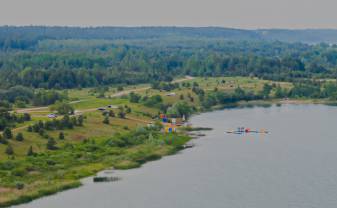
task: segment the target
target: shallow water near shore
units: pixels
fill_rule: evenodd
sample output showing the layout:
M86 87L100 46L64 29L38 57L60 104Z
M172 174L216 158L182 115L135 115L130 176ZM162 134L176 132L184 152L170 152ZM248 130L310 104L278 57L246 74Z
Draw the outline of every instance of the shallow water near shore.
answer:
M337 107L320 105L283 105L279 107L275 106L267 108L260 107L237 109L230 109L205 113L193 117L190 122L195 126L210 127L214 130L204 132L206 136L192 141L197 145L193 148L184 150L178 154L166 157L160 160L147 163L138 169L115 171L110 175L121 177L119 181L108 183L93 183L91 177L83 180L84 185L79 188L66 191L36 200L31 203L15 206L21 208L52 208L69 207L90 208L94 207L105 208L129 208L133 207L142 208L203 208L207 207L218 208L314 208L318 207L331 208L337 207ZM248 134L239 135L223 133L228 130L234 130L239 126L245 126L254 130L267 129L270 134Z

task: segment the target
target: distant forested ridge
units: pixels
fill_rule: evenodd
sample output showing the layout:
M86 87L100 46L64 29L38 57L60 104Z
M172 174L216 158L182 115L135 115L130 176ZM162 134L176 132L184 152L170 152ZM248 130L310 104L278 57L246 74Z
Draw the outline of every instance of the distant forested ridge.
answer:
M35 88L56 89L99 86L100 85L145 83L157 81L169 81L178 76L190 75L195 76L254 76L266 79L285 81L296 81L309 78L337 78L337 46L333 44L322 43L318 44L308 44L303 42L319 42L327 40L334 42L333 38L337 36L337 30L244 30L210 27L200 28L178 27L107 27L89 28L67 27L5 27L0 27L0 88L7 89L18 85ZM302 39L301 43L296 41Z
M50 39L54 40L71 39L103 39L107 40L126 39L144 39L172 37L201 38L219 38L227 40L269 40L287 42L318 43L324 42L327 43L337 43L337 30L329 29L318 29L296 30L277 29L255 30L249 30L214 27L89 27L85 28L77 27L56 27L34 26L15 27L13 26L0 26L0 48L5 49L12 48L23 49L34 48L39 41Z

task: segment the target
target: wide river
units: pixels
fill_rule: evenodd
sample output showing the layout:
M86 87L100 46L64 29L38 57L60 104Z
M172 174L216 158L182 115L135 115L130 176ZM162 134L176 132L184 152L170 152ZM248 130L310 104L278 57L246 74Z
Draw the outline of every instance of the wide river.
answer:
M115 171L115 175L122 177L119 182L93 184L90 178L85 180L82 187L39 199L17 207L26 208L174 208L337 208L337 107L332 107L321 105L284 105L280 107L275 106L267 108L260 107L217 111L194 116L191 120L192 124L196 126L213 127L212 131L206 132L207 136L194 140L196 146L191 149L187 149L176 155L166 157L160 160L145 164L142 168L123 171ZM223 133L227 130L234 129L239 126L244 126L253 129L267 129L271 132L265 135L261 134L253 134L237 135Z

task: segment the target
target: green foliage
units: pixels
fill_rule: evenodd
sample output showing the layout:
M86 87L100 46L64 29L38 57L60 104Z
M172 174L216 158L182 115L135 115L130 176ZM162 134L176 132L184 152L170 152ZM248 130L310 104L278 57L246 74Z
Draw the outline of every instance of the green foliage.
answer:
M33 150L33 148L34 147L30 146L27 152L27 156L34 156L35 154Z
M186 102L184 101L178 101L171 107L167 110L167 114L174 117L181 117L185 116L187 119L190 116L193 111L192 107Z
M118 117L124 119L126 118L126 112L125 114L124 109L120 109L118 113Z
M17 134L15 138L16 140L22 142L24 139L23 134L21 132Z
M64 115L62 119L58 120L57 119L53 119L52 121L49 120L44 122L40 121L36 123L34 123L31 127L30 125L27 129L28 132L34 132L38 133L42 136L44 135L45 131L61 130L66 129L72 129L77 126L83 126L83 116L79 115L77 119L76 116L69 117L71 116L68 115Z
M261 92L262 97L265 98L269 98L269 96L273 88L272 86L266 83L263 85L263 88Z
M144 105L148 107L156 107L158 108L160 104L161 104L163 100L161 96L159 95L154 95L148 98L146 97L147 98L143 98L144 102Z
M126 107L125 111L127 114L132 112L132 109L130 107Z
M7 127L7 128L4 129L3 134L3 138L8 139L14 138L13 137L13 135L11 129Z
M23 123L31 120L30 115L26 113L24 114L23 115L10 112L11 110L11 105L9 102L5 101L0 101L0 131L6 129L4 128L14 127L16 123Z
M56 150L57 149L56 144L57 144L54 138L50 137L47 142L46 146L48 150Z
M24 183L20 182L16 183L16 189L20 190L24 188L25 187Z
M83 126L84 118L84 116L83 115L79 115L77 121L78 126Z
M60 132L59 134L59 138L60 140L64 140L65 138L65 136L63 132Z
M153 90L154 89L168 91L170 91L176 89L180 87L179 83L172 83L168 82L170 83L164 82L153 82L151 86ZM170 81L173 79L168 80Z
M113 110L109 110L109 116L111 117L115 117L115 114Z
M109 124L110 122L109 117L107 116L105 116L103 122L105 124Z
M53 111L57 111L59 114L64 115L74 114L74 110L75 110L72 106L67 103L61 102L57 102L57 103L52 106L51 105L51 110Z
M129 95L129 99L131 103L139 103L139 102L141 98L141 96L133 92L132 91Z
M9 143L6 148L5 153L8 155L14 155L14 151L11 145Z
M287 96L288 96L288 92L284 89L281 88L283 87L277 86L275 92L275 97L278 98L283 98Z
M7 139L3 138L2 134L1 136L0 134L0 144L8 144L8 143Z
M299 84L296 83L289 93L291 97L300 98L308 97L311 98L320 98L321 96L321 89L319 85L316 85L316 86L312 84L299 83Z

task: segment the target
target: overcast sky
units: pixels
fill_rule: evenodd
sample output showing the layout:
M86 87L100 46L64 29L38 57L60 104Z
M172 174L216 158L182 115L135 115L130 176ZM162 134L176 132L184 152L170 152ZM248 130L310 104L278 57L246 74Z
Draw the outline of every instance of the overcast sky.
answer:
M337 28L337 0L89 0L0 0L0 25L58 25L81 26L182 26L214 26L244 28Z

